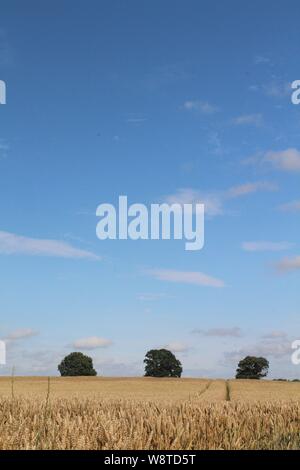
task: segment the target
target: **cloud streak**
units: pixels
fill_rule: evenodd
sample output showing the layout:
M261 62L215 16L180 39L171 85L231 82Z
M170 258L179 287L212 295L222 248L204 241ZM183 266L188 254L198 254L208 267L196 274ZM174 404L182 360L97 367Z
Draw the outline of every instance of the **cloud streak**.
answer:
M163 346L163 348L169 350L174 353L178 353L187 352L190 348L189 346L184 343L175 341L173 342L171 342Z
M277 339L286 338L287 336L286 332L275 330L262 336L262 338L267 339Z
M206 215L213 217L224 214L224 205L228 200L235 199L262 191L272 192L278 189L277 185L268 181L257 181L255 182L250 182L230 187L229 189L221 191L209 191L211 192L202 191L191 188L181 188L174 193L166 196L164 200L169 204L173 204L176 203L181 205L186 204L192 204L201 203L205 205L205 211Z
M211 287L220 288L224 287L225 285L224 281L201 272L196 272L180 271L164 269L153 269L145 271L151 276L160 281L164 281L176 283L187 284L202 286L207 286Z
M256 126L257 127L261 127L263 124L263 116L260 114L248 114L246 115L242 115L237 117L232 120L233 124L237 126L250 125Z
M268 96L276 98L283 98L290 95L291 93L291 84L290 82L286 82L282 80L274 80L270 83L266 84L262 87L265 94Z
M300 200L296 200L294 201L293 201L280 205L278 209L284 212L300 212Z
M300 172L300 152L295 148L290 148L280 151L269 151L264 155L263 160L264 163L268 163L276 169L283 171L290 172Z
M145 122L146 120L146 118L138 117L134 117L126 119L126 122L130 124L140 124Z
M100 337L94 336L91 337L83 338L77 340L73 342L72 346L75 348L82 349L91 350L101 348L106 348L112 345L112 341L108 339Z
M294 245L288 242L280 242L258 241L253 241L251 242L243 242L242 244L242 248L244 251L253 252L275 251L284 251L289 249Z
M257 65L266 64L270 64L271 62L270 58L264 56L258 55L257 54L254 58L254 64Z
M295 257L285 258L283 259L276 264L276 267L278 271L284 273L292 271L300 270L300 256L293 256Z
M45 256L66 258L81 259L100 260L101 258L93 253L92 252L76 248L69 244L68 243L56 240L31 238L4 231L0 231L0 254L9 255L16 255L18 254L34 256Z
M225 197L230 198L236 198L244 196L249 194L254 193L261 191L265 191L270 192L276 191L278 189L277 185L271 182L265 181L259 181L255 182L251 182L231 187L225 194Z
M137 299L141 301L147 301L145 302L152 301L156 301L164 298L167 297L165 293L154 293L148 292L150 293L140 293L137 295Z
M0 139L0 159L4 159L7 158L10 147L8 143L2 139Z
M260 356L268 358L272 357L277 359L281 359L287 356L290 356L292 352L291 342L288 338L278 337L274 337L271 339L264 339L252 345L246 346L238 350L226 352L225 351L224 355L226 362L233 364L234 363L238 364L238 361L249 355L252 356Z
M233 328L214 328L206 330L198 329L193 330L192 333L194 333L209 337L240 337L242 336L242 332L240 328L236 327L231 327Z
M181 205L186 204L190 204L203 203L205 206L205 210L206 214L213 217L219 215L223 214L222 199L219 193L206 193L190 188L180 188L176 193L166 196L165 200L168 204L172 204L176 203Z
M22 329L17 329L13 331L5 337L5 340L11 341L15 341L29 338L37 335L39 333L38 332L30 328L20 328Z
M183 108L188 111L197 111L203 114L210 115L214 114L219 111L218 107L207 102L205 102L198 100L188 100L183 104Z

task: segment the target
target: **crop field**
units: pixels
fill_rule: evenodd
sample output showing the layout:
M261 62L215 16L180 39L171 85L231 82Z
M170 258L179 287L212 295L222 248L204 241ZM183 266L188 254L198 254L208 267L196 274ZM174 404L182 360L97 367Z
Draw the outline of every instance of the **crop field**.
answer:
M0 449L147 449L151 450L182 449L188 450L205 449L300 449L300 383L267 381L233 380L127 378L43 378L1 377L0 382Z

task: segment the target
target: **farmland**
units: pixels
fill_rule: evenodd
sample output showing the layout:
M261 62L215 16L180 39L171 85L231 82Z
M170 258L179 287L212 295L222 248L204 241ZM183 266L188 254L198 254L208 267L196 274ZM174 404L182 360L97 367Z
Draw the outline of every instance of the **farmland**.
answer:
M300 449L300 383L268 381L183 379L125 378L66 378L26 377L0 377L0 449L175 449Z

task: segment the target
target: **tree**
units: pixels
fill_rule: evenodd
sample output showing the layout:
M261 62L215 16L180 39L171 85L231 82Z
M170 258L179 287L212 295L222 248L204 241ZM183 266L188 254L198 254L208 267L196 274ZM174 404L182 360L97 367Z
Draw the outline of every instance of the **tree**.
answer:
M259 379L264 377L268 374L269 364L268 360L262 357L247 356L238 363L238 367L236 373L236 379Z
M63 376L96 376L97 374L96 370L93 367L93 363L92 358L89 357L80 352L72 352L64 358L58 366L58 369L62 377Z
M148 351L146 355L144 360L145 366L145 376L158 377L181 377L182 370L182 366L180 362L173 353L165 349L153 349Z

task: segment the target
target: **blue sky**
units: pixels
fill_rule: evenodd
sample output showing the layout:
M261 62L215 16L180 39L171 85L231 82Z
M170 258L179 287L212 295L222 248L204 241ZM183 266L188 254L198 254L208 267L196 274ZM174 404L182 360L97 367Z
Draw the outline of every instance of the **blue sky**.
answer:
M7 105L0 105L0 262L0 330L8 345L7 366L0 372L9 374L14 364L18 374L53 374L62 357L76 348L92 356L100 375L140 375L143 371L142 361L148 348L169 347L182 360L185 376L232 377L238 360L247 354L265 355L271 362L271 376L300 377L300 368L291 364L291 343L300 333L299 309L300 107L292 104L290 83L299 78L299 4L295 1L277 2L276 9L255 0L248 5L235 1L213 3L206 1L50 1L1 1L0 38L0 77L7 85ZM199 252L184 251L184 241L101 241L96 238L96 207L103 202L115 204L123 193L133 202L148 204L161 201L202 202L206 204L205 247ZM221 282L222 288L200 283L199 272Z

